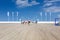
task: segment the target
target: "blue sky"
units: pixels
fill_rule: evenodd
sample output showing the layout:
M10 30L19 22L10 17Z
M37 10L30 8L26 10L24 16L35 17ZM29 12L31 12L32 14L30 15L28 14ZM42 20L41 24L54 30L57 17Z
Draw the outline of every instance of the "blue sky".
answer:
M50 12L51 14L51 18L52 22L56 17L58 17L59 14L60 16L60 7L59 3L60 5L60 0L0 0L0 21L8 21L7 11L8 13L9 11L9 20L12 21L17 21L17 15L16 15L18 11L18 21L20 19L25 20L29 20L27 19L31 20L35 20L39 19L41 22L41 12L42 14L42 21L50 21ZM14 20L12 20L13 16L12 18L12 12L14 12ZM47 17L47 18L46 19L46 17Z

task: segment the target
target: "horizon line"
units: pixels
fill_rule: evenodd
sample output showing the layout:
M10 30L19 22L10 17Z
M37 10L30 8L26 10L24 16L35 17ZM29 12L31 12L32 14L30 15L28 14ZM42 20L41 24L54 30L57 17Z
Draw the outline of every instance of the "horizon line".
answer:
M21 21L0 21L0 23L21 23ZM39 21L36 23L56 23L53 21Z

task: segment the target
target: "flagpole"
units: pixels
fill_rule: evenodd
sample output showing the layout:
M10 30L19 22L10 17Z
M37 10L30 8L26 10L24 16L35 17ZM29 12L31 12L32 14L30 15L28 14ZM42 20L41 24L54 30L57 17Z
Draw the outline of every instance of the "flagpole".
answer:
M17 13L17 22L18 20L18 11Z
M47 13L45 13L46 19L47 22Z
M42 22L42 12L40 13L41 19Z
M12 21L14 21L14 12L12 12Z
M22 22L21 18L20 17L19 21Z
M8 20L9 22L9 12L7 12Z
M60 23L60 14L58 15L59 21Z
M50 13L50 22L51 20L51 11Z
M60 18L60 15L58 15L58 18Z

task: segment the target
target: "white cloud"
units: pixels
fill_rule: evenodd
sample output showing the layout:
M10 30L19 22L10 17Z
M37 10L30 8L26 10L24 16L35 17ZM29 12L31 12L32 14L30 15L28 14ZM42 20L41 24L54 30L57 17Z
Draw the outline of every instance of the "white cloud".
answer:
M51 2L53 2L60 1L60 0L51 0Z
M60 0L44 0L44 2L53 2L60 1Z
M52 6L53 7L45 8L44 7L44 11L47 12L60 12L60 7Z
M35 2L37 1L32 1L31 4L34 5L41 4L37 2Z
M53 3L56 3L58 1L60 1L60 0L52 0L48 1L50 0L45 0L44 4L45 3L43 6L44 8L42 9L46 12L60 12L60 6L55 6L58 5Z
M55 5L53 4L56 3L58 1L60 1L60 0L44 0L44 4L45 2L44 7L47 6Z
M46 3L46 5L45 3L43 7L45 7L53 5L52 3Z
M37 0L31 0L33 1L29 3L28 0L23 0L25 1L21 0L16 0L16 5L19 7L25 7L34 5L41 4L37 2L35 1Z

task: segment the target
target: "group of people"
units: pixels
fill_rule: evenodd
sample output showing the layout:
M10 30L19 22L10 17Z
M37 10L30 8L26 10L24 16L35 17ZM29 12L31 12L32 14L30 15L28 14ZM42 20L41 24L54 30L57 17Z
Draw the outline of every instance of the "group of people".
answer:
M28 20L26 21L21 21L21 24L28 24L33 23L37 23L37 21L31 22L33 21Z
M30 24L32 22L30 21L22 21L21 24Z

